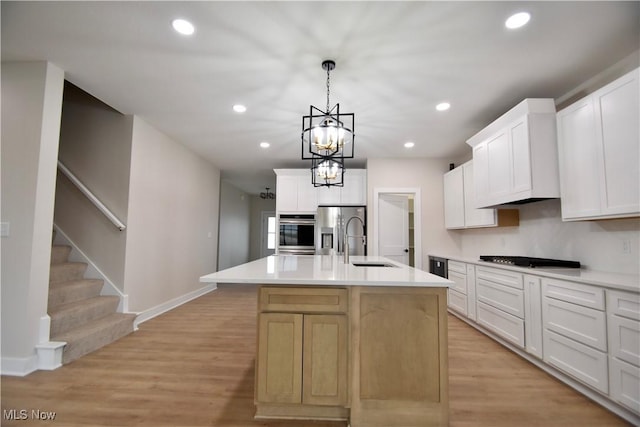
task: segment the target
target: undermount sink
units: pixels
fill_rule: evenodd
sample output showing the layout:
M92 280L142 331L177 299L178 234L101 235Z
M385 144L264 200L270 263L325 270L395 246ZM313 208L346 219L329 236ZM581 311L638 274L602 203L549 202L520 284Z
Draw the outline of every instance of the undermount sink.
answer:
M367 261L362 261L360 262L354 262L350 263L354 266L359 267L391 267L396 268L396 266L392 264L383 262Z

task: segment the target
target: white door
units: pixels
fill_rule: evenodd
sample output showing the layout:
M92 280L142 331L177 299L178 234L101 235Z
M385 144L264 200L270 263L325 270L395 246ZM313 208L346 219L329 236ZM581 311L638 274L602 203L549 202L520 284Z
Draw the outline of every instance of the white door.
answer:
M379 199L378 216L379 231L378 250L379 255L401 263L409 265L409 202L408 195L381 194Z

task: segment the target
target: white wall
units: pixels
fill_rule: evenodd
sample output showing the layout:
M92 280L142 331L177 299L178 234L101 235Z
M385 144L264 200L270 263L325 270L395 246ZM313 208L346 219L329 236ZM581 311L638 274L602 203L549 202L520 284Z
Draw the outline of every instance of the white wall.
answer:
M262 235L262 213L270 211L275 214L276 206L275 199L263 199L258 196L252 195L250 198L250 249L249 260L259 259L261 257Z
M250 224L250 196L228 183L223 181L220 188L220 211L219 234L218 259L218 270L222 270L231 267L248 262L249 258Z
M128 205L133 117L121 114L68 82L65 87L61 128L59 158L63 163L106 206L126 225ZM126 247L126 231L120 231L60 172L56 189L55 223L100 269L119 290L124 289L124 267Z
M520 227L450 231L450 233L459 235L462 239L459 248L460 253L466 257L476 258L480 255L515 255L572 260L579 261L588 268L601 271L640 275L640 219L626 219L598 221L561 222L560 199L556 199L520 206ZM631 245L631 253L623 253L623 244L626 240Z
M218 169L182 145L177 143L136 116L134 117L128 207L128 224L124 284L124 292L129 295L129 310L140 312L148 310L203 288L198 277L215 271L217 252L217 234L220 173Z
M368 208L367 217L368 227L370 231L375 223L374 213L372 208L374 200L374 189L378 188L419 187L421 192L421 218L415 218L416 221L421 221L422 231L421 235L422 251L422 266L424 270L428 269L428 255L435 253L448 253L455 250L459 247L460 237L447 232L444 228L443 185L443 175L448 169L449 161L441 159L381 159L377 158L367 160L368 192Z
M10 236L2 237L1 274L2 373L25 374L37 368L35 345L49 340L49 329L47 307L56 171L64 76L63 70L45 62L2 63L1 94L2 98L1 221L10 224Z

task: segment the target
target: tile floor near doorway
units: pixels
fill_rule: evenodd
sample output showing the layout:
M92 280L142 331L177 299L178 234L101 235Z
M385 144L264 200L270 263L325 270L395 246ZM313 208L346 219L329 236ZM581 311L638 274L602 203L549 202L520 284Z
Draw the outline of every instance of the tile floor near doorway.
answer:
M136 426L297 427L345 427L344 423L254 421L253 416L254 363L256 340L256 293L253 285L220 285L219 289L142 324L139 330L117 342L54 371L38 371L24 378L2 376L1 397L3 415L2 426ZM454 317L449 316L450 427L550 427L627 426L624 421L571 389ZM8 420L6 415L13 409L56 413L54 421Z

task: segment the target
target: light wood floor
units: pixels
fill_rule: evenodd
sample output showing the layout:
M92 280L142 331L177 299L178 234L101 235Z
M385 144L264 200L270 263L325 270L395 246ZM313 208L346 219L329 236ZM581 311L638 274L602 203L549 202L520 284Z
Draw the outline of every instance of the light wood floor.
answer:
M1 395L3 412L12 409L56 411L55 421L1 421L2 426L54 425L61 426L205 426L238 427L264 426L279 427L343 427L345 423L293 422L259 422L253 420L253 391L256 321L256 293L254 286L228 285L143 324L136 333L54 371L38 371L24 378L2 376ZM546 374L454 317L449 315L450 427L599 426L626 426L624 421Z

